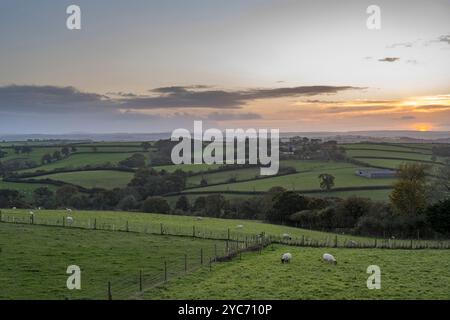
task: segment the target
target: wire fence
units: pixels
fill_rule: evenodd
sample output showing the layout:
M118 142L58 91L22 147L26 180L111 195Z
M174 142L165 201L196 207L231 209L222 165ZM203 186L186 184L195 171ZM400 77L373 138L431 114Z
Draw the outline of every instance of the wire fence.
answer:
M241 231L235 231L230 229L222 230L212 230L194 225L190 226L170 225L161 223L139 222L119 221L112 219L101 219L97 218L87 219L69 219L67 214L52 218L46 217L38 217L35 215L23 215L5 214L0 211L0 222L9 223L16 223L82 229L110 231L140 233L159 235L165 235L213 240L221 240L231 242L236 242L245 244L254 243L263 239L272 243L292 246L307 247L324 247L366 249L372 248L385 249L450 249L450 240L436 240L381 238L360 238L356 240L350 237L348 238L336 235L325 236L321 238L317 236L313 237L304 235L297 237L268 235L263 232L259 234L246 234Z
M385 239L369 239L359 242L350 239L340 238L336 235L327 237L323 239L314 239L304 236L297 238L282 236L278 237L264 234L252 235L245 235L233 232L229 229L222 231L212 231L197 227L170 226L159 223L147 224L131 223L127 221L120 225L107 221L96 219L81 220L77 221L68 219L67 215L58 218L38 217L34 216L3 214L0 210L0 223L36 225L61 228L98 230L118 232L143 233L157 235L165 235L215 240L220 240L220 244L206 245L194 254L192 252L174 257L169 261L161 261L159 267L142 268L126 274L111 275L111 279L106 283L100 283L92 284L83 299L140 299L147 290L164 284L171 280L175 279L203 268L208 268L212 270L215 263L229 261L240 256L243 252L256 251L260 252L269 245L276 244L304 247L325 247L363 249L373 248L384 249L450 249L450 241L428 241Z

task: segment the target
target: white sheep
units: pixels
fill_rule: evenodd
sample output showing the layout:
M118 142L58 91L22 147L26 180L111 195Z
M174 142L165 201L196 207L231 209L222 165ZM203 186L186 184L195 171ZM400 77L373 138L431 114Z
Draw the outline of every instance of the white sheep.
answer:
M16 210L16 207L12 207L13 210Z
M284 240L291 240L292 239L290 235L286 233L282 234L283 241Z
M337 263L337 261L334 256L328 253L324 253L326 254L323 254L323 261L336 265Z
M281 263L289 263L292 258L292 254L290 253L284 253L281 258Z
M72 211L72 209L66 208L66 211L69 213L73 212Z
M32 216L35 214L33 213L35 212L31 211L28 213Z
M237 225L236 228L243 228L244 226L240 224L241 225Z
M198 217L195 219L199 220L203 220L203 218L202 217Z
M73 218L70 216L68 216L67 218L67 222L70 226L73 222Z

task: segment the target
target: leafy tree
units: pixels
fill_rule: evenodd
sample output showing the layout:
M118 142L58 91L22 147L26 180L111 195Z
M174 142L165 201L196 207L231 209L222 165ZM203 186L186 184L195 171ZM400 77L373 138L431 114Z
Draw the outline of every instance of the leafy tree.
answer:
M193 209L195 212L199 212L204 210L206 205L206 198L202 196L198 197L197 197L194 203Z
M183 211L186 212L190 210L190 206L189 199L184 195L183 195L179 197L176 203L176 204L175 208Z
M142 154L137 153L135 154L134 154L130 157L119 162L119 165L122 166L132 168L140 168L145 166L146 164L146 159L144 155Z
M22 146L21 151L23 153L28 154L32 152L32 148L29 146Z
M427 204L426 192L427 172L428 166L420 163L406 163L408 164L403 164L399 167L398 174L399 180L394 185L394 189L390 196L390 200L396 212L400 214L415 216L425 208Z
M49 189L50 188L44 187L39 187L33 191L33 201L35 205L39 207L43 207L49 209L49 208L53 208L55 203L54 192Z
M304 197L295 192L291 191L287 191L275 196L273 206L269 212L266 218L270 221L275 222L282 222L286 221L289 216L294 213L307 209L308 205L308 200Z
M144 212L151 213L169 213L170 211L170 207L166 199L162 197L158 196L152 196L154 197L149 197L145 199L142 205L142 209Z
M320 179L320 188L323 190L329 191L334 187L335 183L334 184L335 178L333 175L325 173L321 174L317 177Z
M61 160L62 158L61 152L57 150L53 152L52 158L55 160Z
M52 162L53 161L53 157L49 154L48 153L44 155L43 155L41 159L41 163L44 164L48 164Z
M117 206L118 209L127 211L130 210L136 209L138 205L138 203L136 199L133 195L129 195L120 200Z
M145 150L143 151L148 151L150 149L151 145L152 144L148 142L145 142L141 143L141 147Z
M4 189L0 189L0 208L20 207L25 205L22 194L15 190Z
M220 194L211 194L213 195L208 195L205 200L205 212L206 216L211 217L221 217L224 215L226 207L227 202L225 198Z
M202 177L201 181L200 182L200 186L202 186L203 187L208 185L208 180L207 182L206 178Z
M426 209L426 213L427 221L434 230L438 232L447 236L450 236L450 198L445 200L431 206Z
M337 207L336 218L336 227L343 228L354 228L359 218L367 214L370 210L372 203L369 199L356 197L354 196L346 199L339 203Z
M70 198L78 193L78 189L76 187L68 185L66 185L57 189L55 196L56 196L56 201L58 205L64 206L68 206L69 204Z
M65 146L65 148L64 146L61 150L61 152L64 157L68 157L70 153L70 152L69 148Z

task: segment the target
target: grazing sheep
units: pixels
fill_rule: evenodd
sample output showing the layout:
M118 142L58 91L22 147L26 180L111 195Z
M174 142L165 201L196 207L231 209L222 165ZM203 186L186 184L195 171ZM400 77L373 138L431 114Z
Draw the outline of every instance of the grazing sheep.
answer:
M334 256L328 253L325 253L323 256L323 261L336 265L337 263L337 262Z
M289 234L286 233L282 234L283 241L284 240L292 240L291 236Z
M202 217L198 217L195 219L199 220L203 220L203 218Z
M73 223L73 218L69 216L67 218L67 222L69 225Z
M11 208L14 210L16 210L16 207Z
M281 263L289 263L292 258L292 254L290 253L284 253L281 258Z
M73 212L72 211L72 209L66 208L66 211L69 213Z
M236 228L243 228L245 226L241 225L237 225Z
M30 215L34 215L34 212L32 211L29 212Z

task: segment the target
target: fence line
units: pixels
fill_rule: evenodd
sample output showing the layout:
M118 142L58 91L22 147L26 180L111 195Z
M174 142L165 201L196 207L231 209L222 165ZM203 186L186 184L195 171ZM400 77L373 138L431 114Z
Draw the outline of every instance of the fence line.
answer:
M308 237L304 235L299 238L285 238L281 236L266 235L263 231L261 234L248 234L237 232L232 232L230 228L223 231L214 231L197 227L164 225L163 223L148 223L142 224L138 223L132 224L127 220L118 225L116 221L101 220L96 218L84 220L73 220L70 224L67 220L67 215L61 214L61 217L53 219L37 218L33 215L28 217L22 216L18 217L8 214L3 214L0 210L0 222L7 223L15 223L56 227L95 230L136 233L142 233L156 235L164 235L233 242L246 243L254 243L256 239L264 238L272 243L291 246L306 247L325 247L363 249L377 248L378 249L403 249L407 250L426 249L450 249L450 240L427 240L383 239L379 238L369 239L363 239L356 241L349 239L339 240L337 235L325 237L321 239Z

